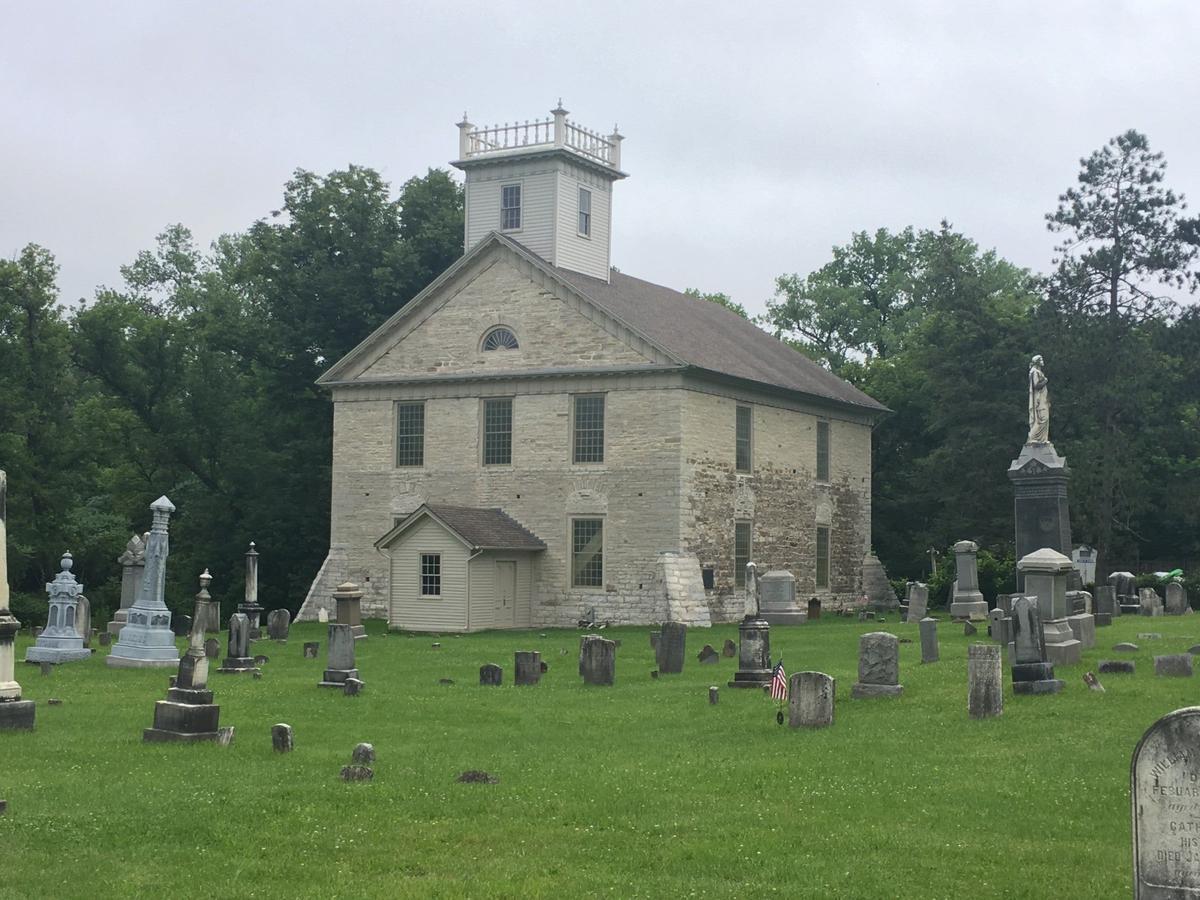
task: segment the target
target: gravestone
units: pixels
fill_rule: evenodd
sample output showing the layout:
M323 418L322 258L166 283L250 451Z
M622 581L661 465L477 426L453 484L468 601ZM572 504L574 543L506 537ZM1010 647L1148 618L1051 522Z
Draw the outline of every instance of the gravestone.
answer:
M172 634L176 637L186 637L190 634L193 622L193 617L189 615L174 615L172 618L171 628Z
M261 621L263 609L258 602L258 569L259 555L255 548L255 544L252 540L245 555L246 563L246 574L244 590L244 600L238 607L238 611L246 615L249 623L249 632L251 640L261 639Z
M166 561L169 555L168 519L176 507L163 495L150 506L153 518L146 550L145 567L138 598L128 610L127 621L106 659L106 665L113 667L157 667L178 668L180 656L171 627L172 615L165 602Z
M1107 614L1114 618L1120 616L1122 611L1117 599L1115 588L1109 583L1095 586L1094 597L1094 606L1097 614Z
M1021 558L1016 566L1024 581L1028 595L1037 597L1037 610L1043 626L1046 660L1056 665L1072 665L1080 662L1083 647L1075 637L1067 616L1071 615L1067 599L1067 578L1075 570L1069 558L1050 548L1044 547Z
M1148 617L1160 616L1164 614L1164 604L1154 588L1142 588L1139 592L1139 614Z
M514 683L518 686L530 686L538 684L542 675L540 655L538 651L516 651L514 659Z
M352 677L348 677L343 684L343 694L346 696L357 696L361 693L365 686L364 682L357 678Z
M760 610L760 618L772 624L799 624L805 621L807 615L798 607L796 598L795 577L792 572L785 570L773 570L766 573L758 579L758 586Z
M294 732L292 726L285 723L280 723L272 726L271 731L272 744L274 752L291 752L294 748Z
M806 621L810 622L818 620L820 618L822 606L821 602L818 598L814 597L809 600L807 610Z
M730 639L725 639L722 650L722 657L731 658L737 655L737 645Z
M978 544L965 539L956 543L953 547L956 561L956 577L950 612L952 617L957 619L986 618L988 609L978 584L977 556Z
M1193 677L1193 659L1190 653L1154 656L1155 675L1161 677Z
M1001 715L1003 711L1003 676L1001 647L994 644L975 643L968 646L968 714L971 719L987 718Z
M937 620L927 617L920 620L919 625L922 659L922 663L930 663L939 661L939 649L937 633Z
M219 724L219 706L213 702L213 693L208 687L209 662L204 649L205 638L202 617L194 614L188 649L180 660L174 682L168 690L166 700L156 702L152 727L143 730L143 742L180 742L219 741L221 730ZM196 596L197 607L208 598L207 581L202 576L200 592ZM121 634L126 634L133 625L133 613Z
M206 658L211 659L217 659L219 655L220 647L219 641L215 638L210 638L204 641L204 647Z
M314 659L318 658L320 645L319 642L305 642L303 645L303 657L306 659Z
M812 671L793 673L789 680L789 728L818 728L831 726L834 721L835 699L835 679L824 673Z
M290 631L290 612L286 609L281 608L270 611L267 616L267 632L269 639L279 641L287 641Z
M859 637L858 681L852 686L851 697L857 699L884 696L899 696L904 689L899 683L899 646L897 636L886 632L870 632Z
M1102 674L1135 674L1135 662L1127 660L1101 660L1098 665L1098 671Z
M1065 684L1054 677L1054 665L1046 659L1043 626L1038 609L1039 598L1019 596L1014 599L1012 623L1013 637L1013 655L1012 676L1014 693L1036 695L1060 692Z
M680 674L683 669L686 646L686 637L687 627L681 623L667 622L662 625L656 656L657 665L661 674Z
M98 634L98 642L100 646L108 647L111 644L112 634L106 630Z
M322 624L327 624L329 621L329 614L327 609L323 606L318 608L317 613L318 622Z
M227 657L216 671L225 674L243 674L258 671L254 660L249 654L249 621L245 613L235 613L230 617L227 648Z
M493 664L484 664L479 671L479 684L482 686L502 686L502 669L499 665Z
M1004 610L998 607L989 612L989 636L1002 645L1006 645L1011 642L1011 619L1005 615Z
M1073 637L1078 640L1082 651L1086 651L1096 646L1096 629L1095 617L1090 614L1080 614L1070 616L1066 619L1071 630Z
M122 554L116 560L122 567L120 607L114 615L113 621L108 623L107 631L112 635L117 636L126 623L129 609L137 599L140 590L145 564L145 556L149 533L143 537L134 533Z
M615 676L615 667L616 647L614 642L598 636L589 636L581 642L580 659L580 673L586 685L613 685Z
M964 624L964 628L963 632L964 636L973 636L977 634L977 627L970 621L966 621Z
M1092 598L1089 592L1081 590L1066 590L1067 607L1071 615L1086 613L1091 614L1095 613L1092 607Z
M351 625L331 622L328 627L328 648L327 667L318 686L343 689L347 679L352 678L359 679L359 672L355 664L355 639Z
M15 638L21 627L20 623L10 610L10 591L7 579L7 543L6 518L7 476L5 471L0 470L0 731L34 729L36 706L33 700L22 700L22 688L15 678Z
M350 625L355 640L367 639L366 630L361 621L361 600L364 592L354 582L347 582L338 586L332 596L336 603L336 620L338 624Z
M1001 609L1006 618L1010 618L1012 614L1012 604L1014 595L1010 594L997 594L997 608Z
M77 597L75 617L75 629L85 648L89 648L92 635L90 602L85 595L81 594Z
M729 687L742 688L756 688L771 683L772 667L770 661L770 625L761 619L744 618L739 625L739 666L732 681L728 682Z
M720 655L718 651L707 643L701 650L698 655L698 661L702 664L717 664L720 660Z
M709 705L717 705L719 702L719 686L710 686L708 690Z
M1105 689L1094 673L1089 671L1083 675L1083 680L1089 689L1089 690L1100 693L1105 693Z
M90 651L83 646L83 640L78 630L76 619L78 601L82 593L83 585L79 584L71 572L73 561L71 554L67 551L60 560L61 571L45 586L49 596L49 607L46 627L38 637L35 645L28 648L26 655L26 662L49 663L58 664L90 657Z
M1165 614L1170 615L1183 615L1190 612L1186 591L1183 585L1175 580L1167 584L1165 590Z
M908 582L908 600L906 617L905 622L919 622L927 616L928 600L928 588L926 584L918 582Z
M365 742L361 742L356 745L352 751L352 763L362 765L373 764L376 760L376 752L372 743Z
M1122 643L1115 644L1112 649L1117 652L1137 652L1139 649L1138 645L1130 642L1120 642Z
M886 612L899 611L900 605L897 596L889 581L883 564L873 552L868 552L863 558L861 569L862 592L867 601L868 608L876 612Z
M212 598L207 589L212 580L209 570L205 569L201 576L201 583L204 599L197 599L194 611L194 620L202 623L204 631L209 634L219 634L221 630L220 617L220 605L218 601Z
M1134 896L1140 900L1192 897L1200 895L1200 837L1194 824L1200 821L1200 753L1195 752L1200 743L1200 707L1187 707L1170 713L1156 721L1144 734L1133 753L1130 772L1134 876Z

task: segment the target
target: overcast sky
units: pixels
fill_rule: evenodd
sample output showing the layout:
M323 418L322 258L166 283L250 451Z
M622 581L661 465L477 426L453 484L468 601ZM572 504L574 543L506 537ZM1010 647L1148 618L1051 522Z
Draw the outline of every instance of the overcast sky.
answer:
M615 185L613 263L627 273L678 288L724 291L756 312L772 294L775 275L818 268L856 229L934 227L942 219L1022 266L1046 270L1054 241L1042 219L1078 172L1078 160L1127 127L1139 128L1169 160L1168 184L1200 203L1200 2L905 2L537 3L229 2L61 3L0 1L0 257L35 241L57 254L63 300L92 295L97 284L119 285L119 269L171 222L183 222L205 246L221 233L242 230L280 205L284 181L298 166L322 173L354 163L378 168L395 185L455 158L458 121L465 109L477 125L545 116L560 95L573 120L604 132L619 122L628 179Z

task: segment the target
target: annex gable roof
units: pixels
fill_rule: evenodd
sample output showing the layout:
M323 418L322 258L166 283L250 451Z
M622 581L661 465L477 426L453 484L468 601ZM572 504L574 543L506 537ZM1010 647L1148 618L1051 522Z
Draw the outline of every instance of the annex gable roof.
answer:
M499 508L485 508L432 504L424 504L379 539L375 545L377 549L384 549L393 545L415 524L427 518L432 519L471 550L512 550L539 551L547 549L543 541Z

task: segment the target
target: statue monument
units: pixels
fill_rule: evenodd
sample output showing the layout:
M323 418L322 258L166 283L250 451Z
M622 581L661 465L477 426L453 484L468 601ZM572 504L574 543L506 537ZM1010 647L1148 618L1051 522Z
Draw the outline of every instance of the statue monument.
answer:
M1028 377L1028 418L1029 428L1027 439L1018 456L1010 465L1007 474L1014 487L1015 537L1015 558L1020 559L1045 547L1068 556L1072 551L1067 489L1070 473L1065 458L1059 456L1049 438L1050 403L1048 379L1043 370L1044 359L1036 354L1031 361ZM1018 571L1018 590L1024 590L1024 575Z

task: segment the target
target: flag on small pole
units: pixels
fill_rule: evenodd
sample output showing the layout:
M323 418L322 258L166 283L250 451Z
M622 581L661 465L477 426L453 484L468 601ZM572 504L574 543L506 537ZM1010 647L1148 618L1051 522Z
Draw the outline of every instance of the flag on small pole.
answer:
M773 700L777 700L781 703L787 699L788 690L787 675L781 658L777 665L773 668L770 693Z

